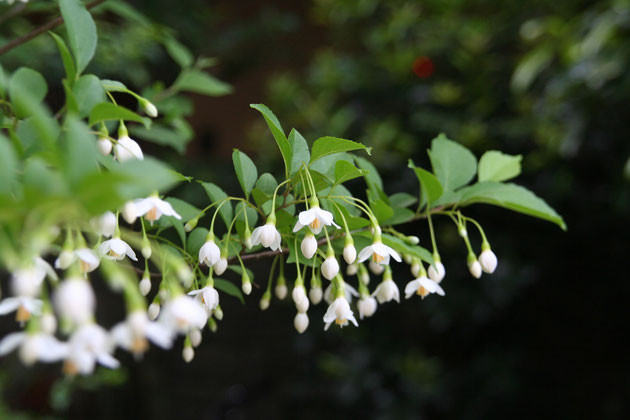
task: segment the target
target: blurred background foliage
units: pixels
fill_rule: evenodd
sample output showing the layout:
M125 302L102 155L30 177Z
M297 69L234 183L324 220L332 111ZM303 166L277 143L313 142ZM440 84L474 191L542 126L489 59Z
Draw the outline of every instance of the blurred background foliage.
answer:
M100 39L96 57L89 70L100 77L120 80L137 89L171 85L180 69L163 44L173 35L198 56L216 57L210 71L233 86L233 94L213 99L194 95L172 105L191 128L180 154L161 146L149 149L189 175L205 180L225 180L227 192L238 190L229 157L234 146L249 152L263 172L280 169L280 154L269 152L272 141L263 122L247 104L266 102L287 127L296 127L309 141L326 134L353 139L374 147L373 158L385 177L387 192L416 191L416 179L406 165L408 157L427 166L425 150L440 131L480 154L490 148L524 156L522 182L562 213L569 228L568 234L542 222L484 206L470 213L481 221L500 260L496 275L475 280L467 274L464 249L452 225L438 221L439 246L447 269L446 298L379 306L378 315L355 329L322 333L318 320L323 308L313 309L309 331L300 337L293 329L291 305L274 303L262 316L253 298L244 307L225 296L222 302L226 316L216 335L206 335L193 363L186 365L176 352L151 351L141 363L124 359L127 371L67 382L54 368L23 369L12 357L1 361L2 416L19 412L60 417L244 418L327 417L410 418L624 418L630 393L630 366L621 343L627 317L629 221L630 131L627 115L630 103L630 0L550 1L423 0L200 1L138 0L127 2L141 13L113 0L95 9ZM2 67L12 70L23 64L41 71L58 81L64 72L52 40L43 36L2 57ZM31 1L28 14L0 23L0 44L45 22L53 2ZM205 201L199 186L185 183L176 192L193 203ZM254 267L260 285L269 262L259 262ZM63 100L61 86L51 87L50 103ZM411 276L401 267L394 275L401 287ZM420 226L409 226L409 232L428 238Z

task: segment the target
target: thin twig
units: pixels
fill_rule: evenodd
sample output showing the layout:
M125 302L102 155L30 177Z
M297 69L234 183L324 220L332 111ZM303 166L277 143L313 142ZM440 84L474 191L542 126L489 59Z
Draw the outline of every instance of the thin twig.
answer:
M0 56L15 48L46 32L51 30L59 26L63 23L63 17L59 16L53 20L35 29L29 33L14 40L6 44L0 48ZM95 0L85 5L86 9L90 9L106 1L107 0Z

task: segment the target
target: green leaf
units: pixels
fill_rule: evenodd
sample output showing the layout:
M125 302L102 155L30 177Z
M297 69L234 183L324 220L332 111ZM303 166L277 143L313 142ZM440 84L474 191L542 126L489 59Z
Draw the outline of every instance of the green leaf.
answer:
M373 164L366 159L358 156L354 156L355 161L360 168L366 171L364 174L364 178L369 189L375 193L379 195L384 195L383 190L383 182L377 170Z
M124 84L118 81L105 79L101 79L102 88L109 92L124 92L126 93L131 92Z
M522 156L518 155L514 156L505 154L499 151L487 151L481 158L479 162L478 173L478 182L489 181L503 181L511 179L517 176L521 173L521 164Z
M93 107L91 113L90 111L89 125L92 126L102 121L113 120L118 120L133 121L143 123L147 128L150 124L150 119L143 117L128 109L108 102L103 102Z
M503 183L488 181L486 182L480 182L474 185L464 188L459 191L459 198L460 206L470 205L476 203L484 203L498 206L553 222L566 231L566 224L561 216L543 200L527 189L523 187L510 183Z
M445 191L453 190L466 184L476 175L477 163L475 156L465 147L447 138L444 134L441 134L433 140L429 155L433 167L434 173Z
M198 227L191 231L188 236L187 245L187 250L192 256L196 258L202 245L204 244L209 230L203 227Z
M0 98L4 99L8 88L8 82L5 74L1 64L0 65Z
M18 163L17 157L9 140L0 133L0 194L4 194L10 192L12 189L13 180L15 179Z
M192 65L194 59L192 53L183 45L173 38L169 37L164 41L164 45L168 53L173 60L179 65L183 68L188 67Z
M357 150L364 150L369 154L371 154L371 147L367 147L360 143L345 139L327 136L317 139L313 144L310 163L324 156L336 153Z
M100 103L102 103L106 100L105 93L100 80L95 75L83 75L76 82L73 89L74 95L76 99L79 111L80 117L87 117L95 106Z
M197 216L202 211L185 201L175 197L169 197L164 200L169 203L170 203L173 208L181 217L181 222L185 223L190 220Z
M81 73L93 57L97 43L97 33L95 24L90 14L79 0L59 0L59 4L60 8L68 34L69 43L77 64L77 73Z
M69 114L79 114L79 108L76 97L73 92L69 82L67 79L62 79L62 85L63 85L66 98L66 107Z
M132 135L141 139L162 145L171 147L181 154L185 153L186 146L190 140L192 140L193 133L187 125L179 125L173 129L167 126L158 123L156 124L152 124L149 129L141 126L137 126L129 127L129 130Z
M382 241L385 245L389 246L400 253L405 254L409 254L422 260L432 265L433 260L430 252L426 249L420 246L416 245L410 245L401 239L388 234L383 233L382 236Z
M292 155L292 148L285 134L280 123L275 115L268 107L263 104L250 104L250 107L259 111L263 116L280 150L285 166L285 174L288 179L291 169L293 160Z
M29 68L21 67L13 75L10 82L9 93L14 106L14 111L20 119L33 114L33 110L27 101L38 102L42 102L46 95L47 91L47 85L43 76L36 71ZM28 93L28 98L23 98L22 92Z
M403 192L399 192L389 196L389 201L391 206L395 208L405 208L410 206L417 202L417 198L410 194Z
M419 181L421 188L421 204L429 203L433 203L442 196L443 192L442 186L436 177L431 173L421 168L415 166L411 158L408 163L409 168L413 169Z
M335 177L335 184L340 184L349 180L365 175L367 171L361 170L357 168L351 163L344 160L340 160L335 163L334 169Z
M77 184L84 176L98 170L96 139L83 122L71 116L67 119L65 135L65 142L63 142L63 155L65 172L69 180L73 184Z
M244 153L234 148L232 159L237 177L247 199L249 199L249 196L257 181L258 175L256 166L250 158Z
M245 211L247 213L247 221L250 228L250 232L256 224L258 219L258 214L256 210L249 206L247 206L244 212L243 209L245 205L241 200L235 207L235 211L236 219L235 226L238 234L240 238L243 238L244 233L245 229Z
M66 73L67 78L72 86L74 82L77 74L75 65L72 57L64 40L53 32L49 32L55 41L59 50Z
M200 182L206 192L212 203L218 202L228 198L227 194L219 187L216 184L207 182ZM229 227L233 217L232 205L229 201L222 205L219 211L219 214L224 222L226 227ZM217 204L214 208L215 212L219 204Z
M374 201L370 201L370 207L380 224L386 224L386 221L394 215L394 210L386 203L383 200L379 199Z
M227 294L235 297L239 299L243 304L245 303L241 289L232 283L224 279L216 278L214 280L214 287L219 290Z
M155 191L163 191L168 189L175 185L179 180L175 172L162 162L147 156L142 160L132 159L115 165L111 165L110 172L124 176L125 182L119 184L117 189L123 198L130 199L149 195Z
M298 172L302 164L308 164L310 159L310 154L308 144L304 138L296 129L292 129L289 135L288 140L291 147L292 155L291 165L290 172L290 176L292 176Z
M172 88L176 91L186 91L211 96L220 96L228 94L232 92L232 87L228 84L219 80L205 72L195 69L185 69L179 76L173 84Z

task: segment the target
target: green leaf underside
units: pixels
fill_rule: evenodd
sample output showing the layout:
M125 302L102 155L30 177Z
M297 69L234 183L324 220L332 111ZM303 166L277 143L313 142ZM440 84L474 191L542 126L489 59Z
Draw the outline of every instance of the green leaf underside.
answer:
M292 155L292 148L279 121L273 112L264 104L250 104L250 107L260 112L265 120L280 150L285 166L285 170L287 178L290 173L293 160Z
M241 289L232 283L224 279L216 278L214 280L214 287L219 290L227 294L237 298L244 304L245 303Z
M256 166L252 160L244 153L235 149L232 156L233 163L237 177L247 199L249 199L249 196L257 181L258 175Z
M102 121L115 120L133 121L143 123L147 128L150 124L150 119L145 118L130 110L121 106L115 105L113 103L105 102L93 107L90 113L89 125L92 126Z
M473 179L477 169L477 162L475 156L465 147L447 138L444 134L441 134L432 141L432 145L429 151L429 156L436 176L442 186L444 191L451 191L466 184Z
M358 150L364 150L369 154L371 154L371 148L367 147L360 143L350 140L327 136L317 139L314 143L312 149L310 161L311 163L324 156L336 153Z
M95 24L90 14L79 0L60 0L59 3L62 16L67 30L70 47L75 57L77 73L81 73L86 67L94 55L97 43L97 33Z
M74 83L77 74L75 65L71 54L64 40L53 32L49 32L53 38L59 50L67 77L71 84Z
M521 164L522 156L518 155L514 156L505 154L499 151L487 151L481 158L479 162L478 173L478 178L479 182L488 181L503 181L511 179L517 176L521 173Z
M293 128L289 134L288 140L291 147L292 157L291 161L290 174L292 176L297 173L304 163L308 165L310 158L310 154L308 145L306 141L302 135L296 130Z
M421 168L416 167L410 159L409 162L409 167L413 169L420 183L421 189L421 204L430 203L434 203L443 193L442 186L436 177L431 173Z
M382 234L382 241L385 245L389 246L400 253L405 254L409 254L413 256L421 259L427 263L431 264L433 263L433 259L430 252L426 249L420 246L416 245L410 245L401 239L388 234Z
M228 84L202 71L195 69L185 69L179 76L174 83L172 88L176 91L184 91L201 94L209 96L222 96L232 92L232 87Z
M201 184L205 190L212 203L218 202L223 200L228 197L226 193L219 187L216 184L207 182L201 182ZM230 227L229 226L232 220L233 215L232 204L229 202L227 202L220 207L219 213L226 227ZM213 210L215 211L219 204L217 204Z
M14 106L15 111L19 118L23 118L34 113L34 111L28 102L34 102L41 103L47 94L47 85L43 76L36 71L26 67L22 67L17 70L10 79L9 94ZM28 98L23 97L22 92L28 93Z

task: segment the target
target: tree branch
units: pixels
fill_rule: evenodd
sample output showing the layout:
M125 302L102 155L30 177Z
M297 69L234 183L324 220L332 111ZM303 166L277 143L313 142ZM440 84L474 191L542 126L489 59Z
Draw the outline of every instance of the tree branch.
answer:
M63 17L59 16L53 20L35 29L29 33L18 38L6 44L0 48L0 56L40 35L41 34L51 30L59 26L64 22ZM95 0L85 5L88 10L106 1L107 0Z

